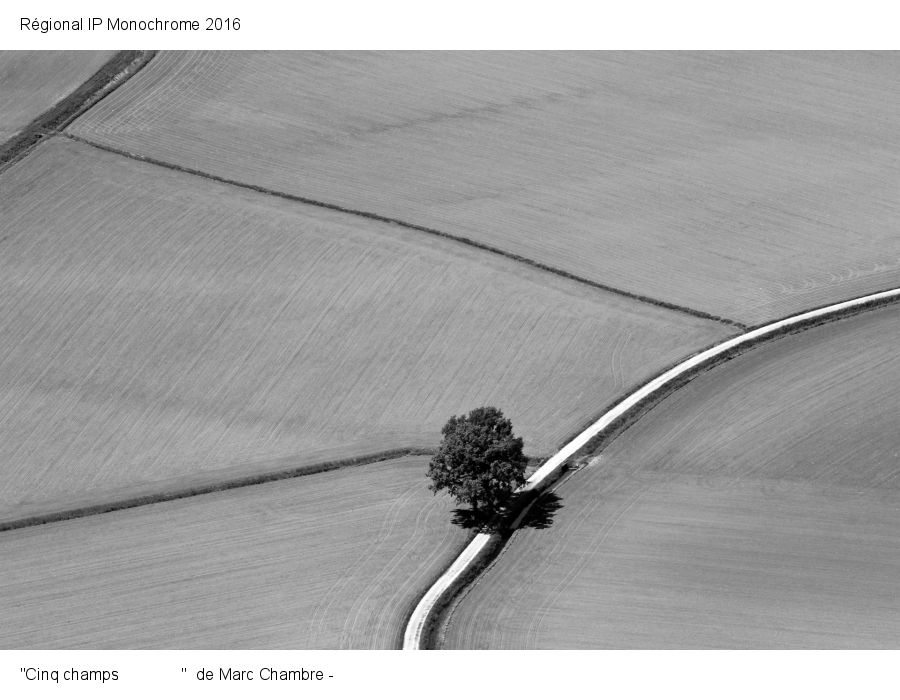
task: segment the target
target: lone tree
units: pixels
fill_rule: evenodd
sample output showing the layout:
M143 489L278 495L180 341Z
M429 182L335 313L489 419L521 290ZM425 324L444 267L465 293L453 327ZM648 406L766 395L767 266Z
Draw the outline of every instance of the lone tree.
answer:
M517 487L525 483L524 473L527 460L523 454L523 440L513 435L511 422L496 407L479 407L464 415L451 417L442 429L443 439L438 451L430 461L428 475L433 480L429 488L436 493L445 489L461 504L468 504L476 517L494 515Z

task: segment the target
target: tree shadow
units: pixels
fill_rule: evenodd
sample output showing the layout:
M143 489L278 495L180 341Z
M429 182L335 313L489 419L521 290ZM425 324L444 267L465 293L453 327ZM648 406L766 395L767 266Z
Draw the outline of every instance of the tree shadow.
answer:
M487 527L493 519L491 515L482 511L476 512L469 508L463 507L453 509L452 514L451 522L456 525L465 529L481 529Z
M540 496L537 500L531 507L519 527L524 528L545 529L550 527L553 523L554 514L563 507L561 498L555 492L546 492Z
M542 495L533 503L519 526L521 528L547 529L552 525L554 514L562 507L561 498L553 492L547 492ZM490 530L497 526L497 516L483 511L475 512L465 506L453 510L451 521L454 525L467 529ZM501 511L500 517L509 518L508 511Z

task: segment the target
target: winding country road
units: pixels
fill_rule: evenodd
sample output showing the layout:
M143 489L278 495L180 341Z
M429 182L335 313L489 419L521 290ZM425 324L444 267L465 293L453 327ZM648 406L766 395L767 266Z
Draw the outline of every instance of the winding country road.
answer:
M900 299L900 288L893 288L798 314L753 329L700 352L655 377L624 398L546 461L527 481L519 491L523 493L542 489L552 482L567 460L576 453L592 439L646 400L652 398L673 382L734 351L739 351L760 341L776 337L805 325L840 318L845 314L870 306L882 305ZM470 572L476 561L487 556L488 548L500 536L480 532L447 570L429 589L413 611L404 633L403 650L416 650L426 648L428 632L444 601ZM517 527L524 514L523 510L512 526Z

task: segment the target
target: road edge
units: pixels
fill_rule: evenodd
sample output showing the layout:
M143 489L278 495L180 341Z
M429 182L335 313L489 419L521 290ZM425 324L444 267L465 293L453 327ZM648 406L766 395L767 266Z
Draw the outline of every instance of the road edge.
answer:
M618 401L604 414L567 443L543 464L516 493L536 495L556 480L565 467L568 460L585 447L602 439L605 431L619 428L629 415L671 388L674 383L680 385L698 373L759 343L777 338L788 333L842 318L849 314L884 305L900 299L900 287L865 295L800 313L762 325L700 351L650 379ZM479 533L453 563L434 583L416 605L405 627L402 650L426 650L440 612L453 596L474 578L500 548L501 535L496 533ZM519 524L533 499L527 498L523 509L512 525L511 530Z

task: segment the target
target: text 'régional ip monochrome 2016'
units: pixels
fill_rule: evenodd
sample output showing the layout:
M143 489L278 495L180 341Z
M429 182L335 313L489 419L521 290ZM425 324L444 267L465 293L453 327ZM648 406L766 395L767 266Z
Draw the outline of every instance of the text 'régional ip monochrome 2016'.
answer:
M64 19L19 17L19 31L46 34L56 32L120 32L139 31L176 32L219 31L238 31L242 25L239 17L206 17L199 19L163 19L155 17L147 19L140 19L101 17L77 17Z

